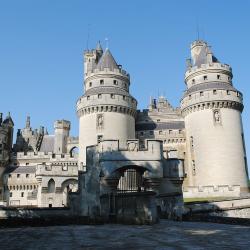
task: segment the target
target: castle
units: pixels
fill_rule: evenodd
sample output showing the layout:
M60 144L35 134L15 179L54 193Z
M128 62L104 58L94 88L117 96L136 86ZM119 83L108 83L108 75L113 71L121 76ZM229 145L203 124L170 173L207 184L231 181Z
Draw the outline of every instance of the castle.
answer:
M77 212L82 215L99 213L103 214L118 211L124 202L120 197L128 196L139 201L153 213L152 204L159 208L163 214L180 207L182 202L182 197L237 197L249 191L248 186L247 160L244 141L244 135L241 116L243 109L243 94L235 88L232 82L233 74L230 66L219 62L205 41L197 40L191 44L191 59L187 60L187 68L185 74L186 90L181 100L179 108L174 108L162 95L157 100L151 98L148 108L142 111L137 110L137 101L130 93L130 76L115 60L109 49L103 50L99 42L96 49L84 51L84 94L78 99L76 107L79 120L79 137L70 137L70 121L59 120L54 123L54 135L49 135L42 126L39 130L31 128L30 117L27 117L26 126L17 132L16 143L12 146L14 124L9 113L4 121L0 116L0 201L2 205L14 206L61 207L71 204Z

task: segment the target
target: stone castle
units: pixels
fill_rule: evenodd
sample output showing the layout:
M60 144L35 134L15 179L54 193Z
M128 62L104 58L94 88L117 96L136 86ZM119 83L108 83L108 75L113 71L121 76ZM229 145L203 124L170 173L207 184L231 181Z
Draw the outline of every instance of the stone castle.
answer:
M49 135L42 126L39 130L31 128L30 117L27 117L26 126L17 132L16 143L12 146L14 124L9 113L5 119L0 116L0 201L2 205L11 206L60 207L72 206L75 212L82 215L97 214L121 214L121 208L130 209L131 200L135 199L154 214L156 208L161 210L162 214L176 214L182 203L182 197L237 197L249 191L248 184L247 161L241 115L243 108L243 94L235 88L232 82L233 74L230 66L219 62L205 41L198 40L191 43L191 59L187 60L187 68L185 74L186 90L181 100L179 108L175 108L161 95L157 100L151 98L148 108L142 111L137 110L137 101L130 93L130 76L115 60L109 49L103 50L99 42L96 49L84 51L84 94L78 99L76 107L79 120L79 137L70 137L70 121L59 120L54 123L54 135ZM126 208L124 199L128 199Z

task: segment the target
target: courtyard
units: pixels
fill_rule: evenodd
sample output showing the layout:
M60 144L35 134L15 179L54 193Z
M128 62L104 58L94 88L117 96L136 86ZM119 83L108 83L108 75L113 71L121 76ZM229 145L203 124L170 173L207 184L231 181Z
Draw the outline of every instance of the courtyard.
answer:
M0 242L1 250L22 249L32 250L37 249L104 249L249 249L250 241L250 227L235 225L229 225L212 223L190 222L178 222L163 220L159 223L151 226L138 226L113 224L99 225L76 225L62 226L40 227L0 228Z

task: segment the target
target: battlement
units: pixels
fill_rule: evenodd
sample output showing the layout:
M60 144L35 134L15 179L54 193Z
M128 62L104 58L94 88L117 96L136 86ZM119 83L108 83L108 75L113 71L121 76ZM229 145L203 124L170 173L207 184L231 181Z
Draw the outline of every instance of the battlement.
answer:
M143 148L143 150L140 146L139 140L135 139L133 140L127 140L125 145L127 145L124 147L120 146L119 140L105 140L99 143L97 147L100 154L100 158L103 160L109 160L113 158L118 159L122 159L122 160L126 159L135 160L148 160L146 159L155 160L161 160L163 156L162 154L163 152L163 145L161 140L146 140L146 142Z
M57 129L65 129L70 130L70 121L64 120L56 120L54 124L54 128Z
M113 69L105 68L105 70L101 70L97 69L92 70L85 73L85 79L89 77L90 77L94 76L98 74L99 75L105 75L110 74L110 75L114 74L119 76L120 75L122 77L126 77L124 78L130 79L130 75L126 71L121 68L117 69L115 68Z
M70 161L79 159L75 156L68 153L66 154L55 154L51 152L46 153L44 152L18 152L16 156L16 159L19 160L41 159L43 158L48 159L51 161L59 161L57 160L64 161Z
M229 75L232 75L232 69L230 65L221 63L211 63L209 64L202 64L199 66L193 66L189 68L188 69L185 74L185 79L189 77L193 74L196 73L201 72L205 70L214 70L214 71L218 70L223 71L227 71Z

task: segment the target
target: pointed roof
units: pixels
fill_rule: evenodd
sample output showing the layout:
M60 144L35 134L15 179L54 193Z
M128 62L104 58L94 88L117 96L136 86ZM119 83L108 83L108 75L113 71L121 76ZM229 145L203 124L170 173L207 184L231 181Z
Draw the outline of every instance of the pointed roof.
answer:
M96 48L97 51L103 51L100 41L98 41Z
M106 49L104 53L100 59L96 67L96 68L100 70L105 70L103 69L107 68L111 70L115 69L119 69L119 68L116 62L109 49Z
M3 122L3 124L10 125L10 126L14 126L14 123L11 117L10 113L9 111L6 118Z

